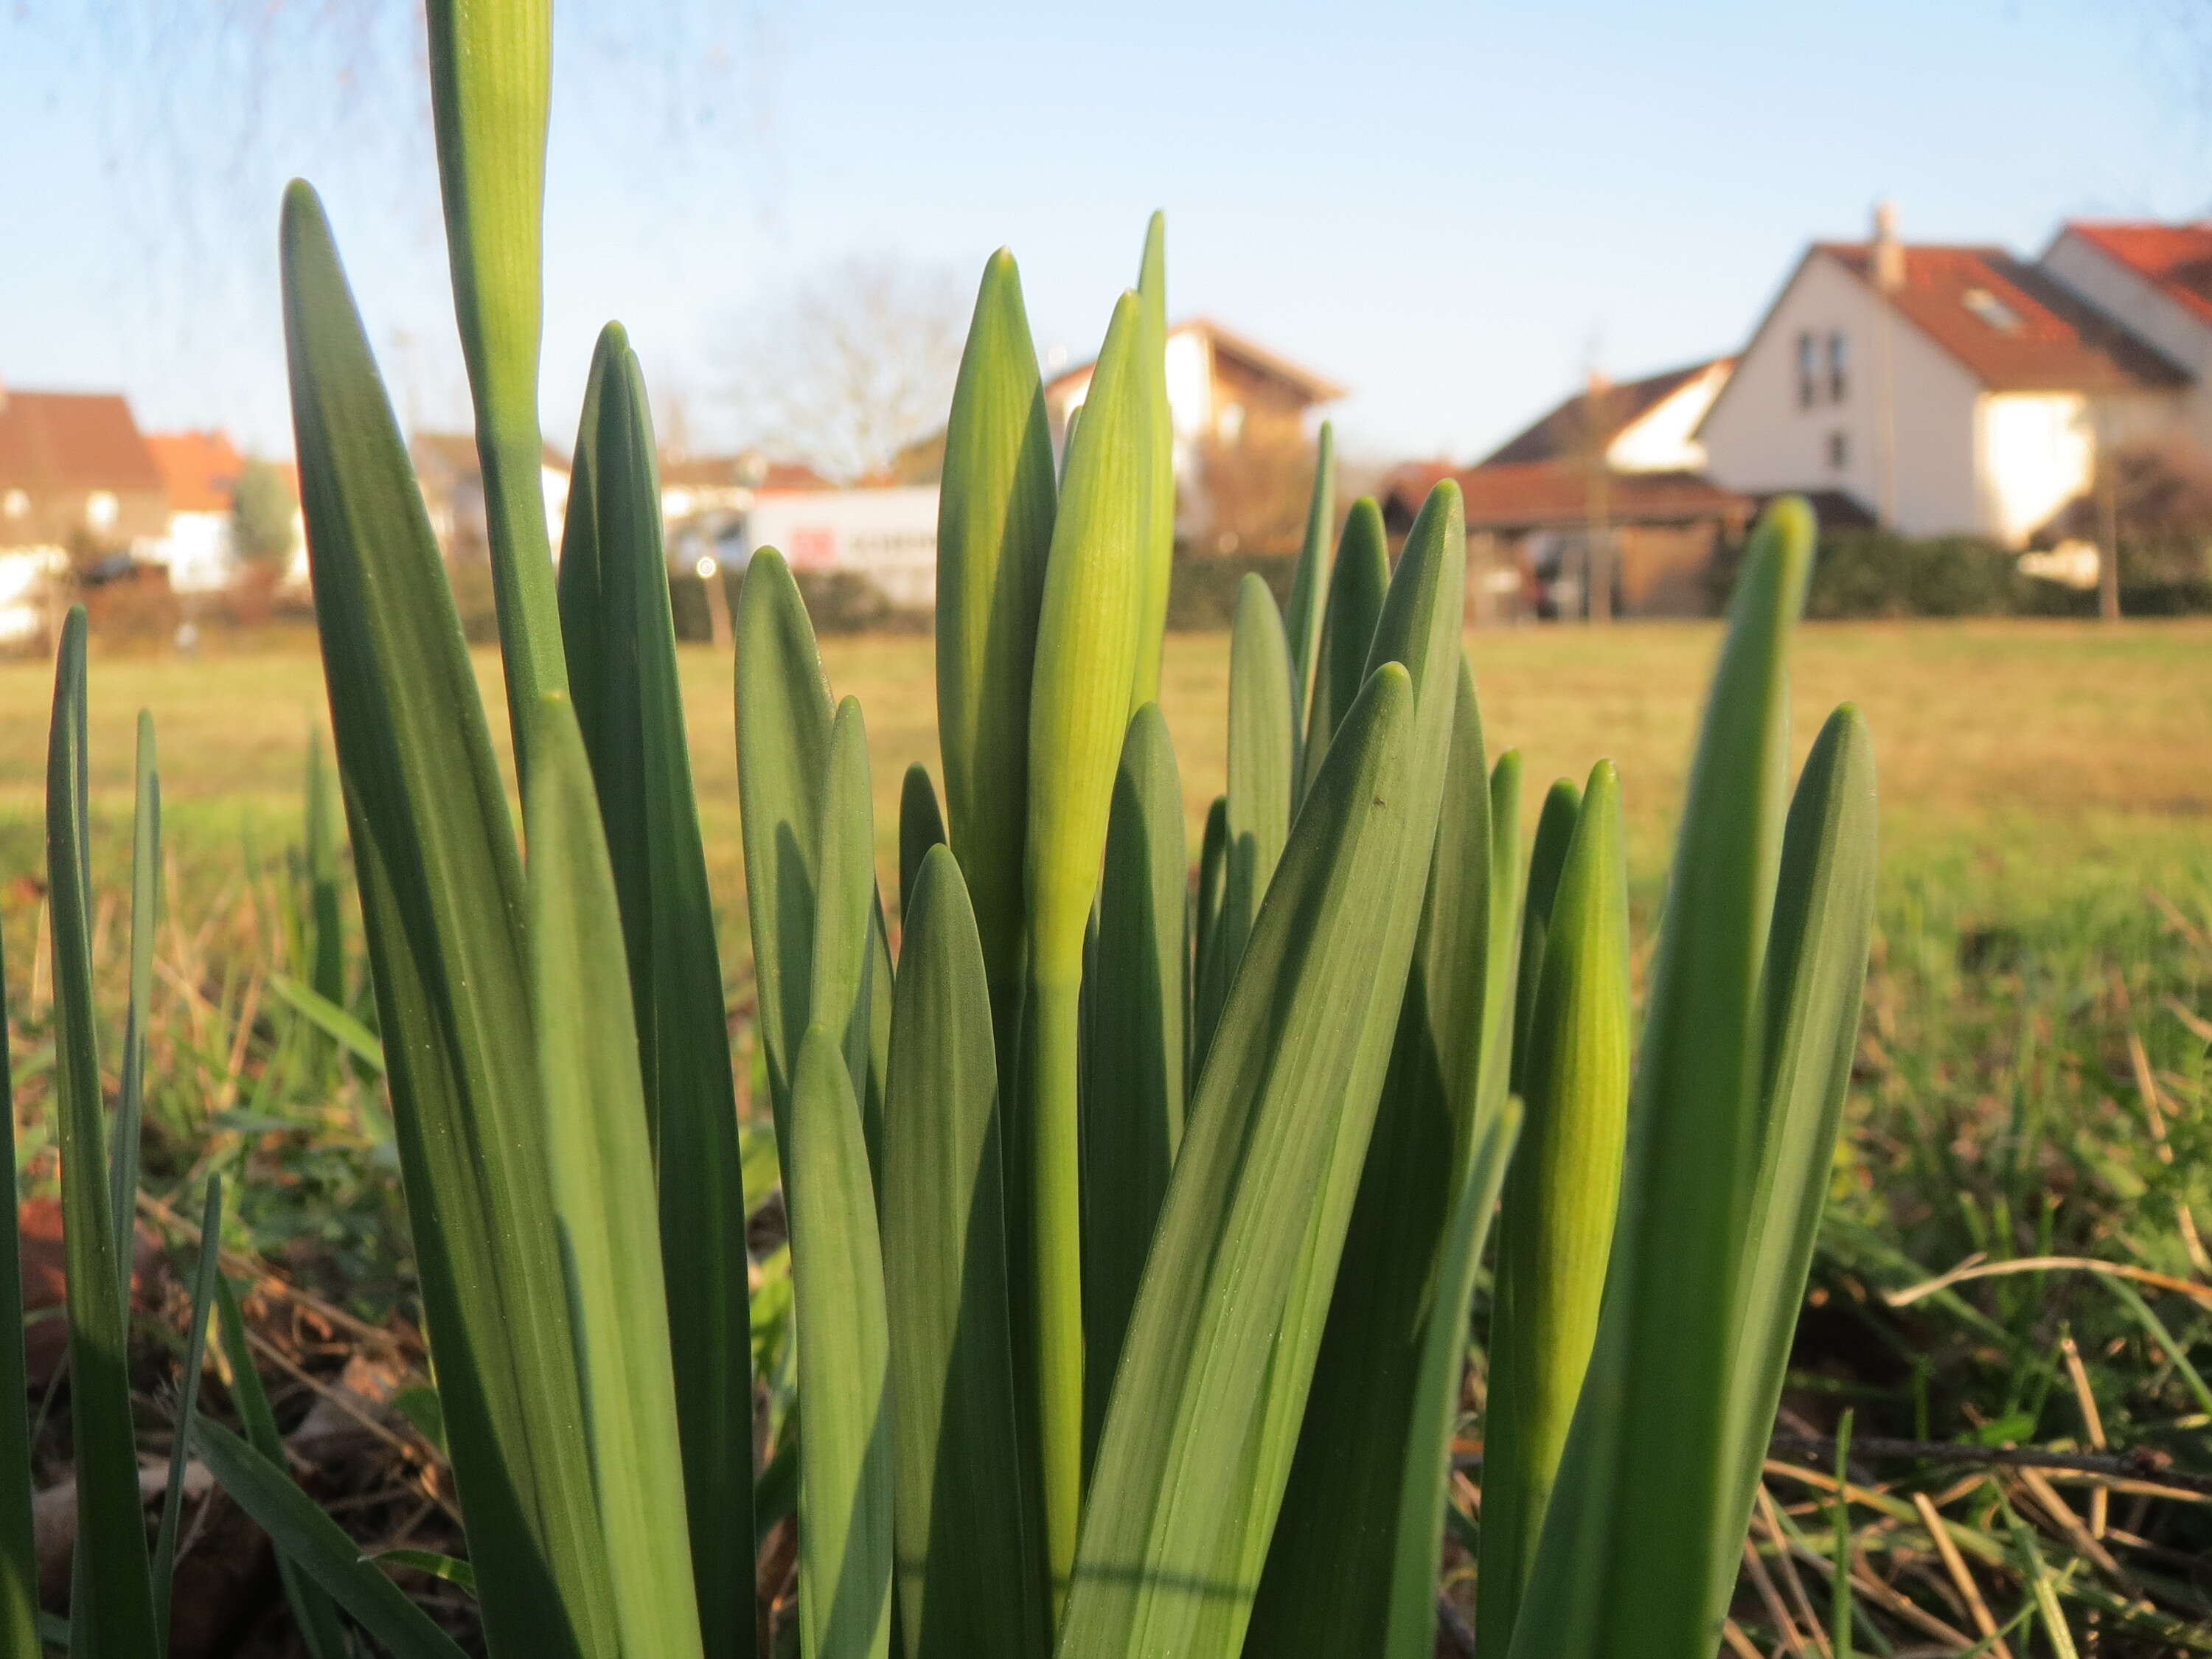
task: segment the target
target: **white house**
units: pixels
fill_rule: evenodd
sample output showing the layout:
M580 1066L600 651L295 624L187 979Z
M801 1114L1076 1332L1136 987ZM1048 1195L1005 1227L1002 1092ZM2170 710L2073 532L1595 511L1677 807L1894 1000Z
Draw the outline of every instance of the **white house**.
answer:
M161 536L142 540L135 550L138 557L167 568L172 591L180 593L205 593L227 588L237 573L233 516L236 489L245 463L225 433L213 429L147 434L145 441L167 489L169 510L167 529Z
M1590 465L1593 448L1602 442L1604 467L1613 473L1698 472L1705 469L1707 455L1697 431L1735 365L1735 357L1721 357L1616 384L1594 378L1589 389L1562 402L1477 464L1482 467L1568 460Z
M1753 495L1797 489L1849 504L1911 536L1969 532L2019 546L2091 485L2098 448L2172 428L2197 384L2187 362L2087 299L2081 287L1996 246L1904 245L1884 210L1869 242L1813 244L1794 268L1694 434L1705 446L1707 474L1723 487Z
M1310 452L1321 406L1343 398L1345 387L1208 318L1197 316L1170 326L1164 349L1177 496L1176 535L1185 539L1204 537L1212 528L1212 506L1204 485L1207 455L1294 451L1302 457ZM1044 396L1055 451L1064 444L1069 416L1086 400L1096 363L1085 362L1064 370L1045 383Z
M2039 261L2040 268L2188 373L2192 382L2181 399L2180 414L2189 436L2198 448L2212 453L2212 222L2176 224L2075 221L2063 224Z
M485 490L475 435L469 432L418 431L410 439L410 455L436 538L446 558L488 557L489 535ZM552 445L546 443L540 452L540 485L544 501L549 542L556 562L562 536L570 480L570 460Z

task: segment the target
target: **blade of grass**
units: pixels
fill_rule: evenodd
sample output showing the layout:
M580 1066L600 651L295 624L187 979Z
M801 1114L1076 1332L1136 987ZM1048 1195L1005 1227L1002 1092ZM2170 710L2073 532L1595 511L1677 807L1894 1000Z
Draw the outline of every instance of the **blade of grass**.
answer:
M1199 981L1212 950L1225 889L1228 841L1226 796L1217 796L1210 804L1202 830L1199 866L1193 902L1193 968L1186 978L1191 988L1188 1027L1194 1031L1204 1012L1198 1004ZM1195 1086L1197 1066L1188 1066L1189 1084Z
M310 728L305 814L305 869L309 888L309 938L308 987L326 1003L343 1010L346 994L346 961L342 908L340 802L319 727Z
M1528 1037L1538 990L1556 889L1582 803L1581 791L1570 779L1559 779L1546 793L1531 848L1521 929L1516 1003L1513 1090L1525 1095L1523 1072L1528 1051Z
M218 1334L229 1374L231 1396L244 1427L246 1442L279 1472L284 1468L285 1447L254 1362L240 1306L229 1280L218 1268L215 1282L218 1316ZM349 1649L334 1601L289 1553L278 1552L278 1570L295 1624L313 1659L349 1659Z
M1317 646L1301 758L1301 793L1310 787L1334 731L1358 694L1366 675L1368 653L1389 584L1390 568L1380 508L1370 497L1354 501L1346 520L1331 573Z
M1130 721L1117 773L1107 841L1082 1111L1086 1470L1096 1443L1147 1252L1182 1134L1185 1100L1186 1009L1188 953L1188 862L1181 782L1169 729L1157 703L1146 703Z
M555 1218L560 1235L598 1513L623 1652L694 1659L702 1652L670 1341L671 1334L638 1038L624 966L623 928L589 761L567 699L550 696L541 703L532 744L538 770L527 809L530 993Z
M1814 526L1804 503L1788 499L1768 509L1751 542L1700 733L1652 977L1635 1080L1620 1208L1595 1346L1511 1648L1521 1659L1626 1659L1710 1650L1722 1621L1714 1587L1741 1548L1742 1514L1731 1491L1727 1398L1743 1243L1755 1172L1760 975L1780 849L1787 749L1786 649L1809 567Z
M1025 1332L1016 1363L1035 1378L1047 1550L1058 1587L1073 1561L1081 1499L1084 1373L1080 1262L1079 1095L1081 981L1085 933L1097 890L1115 776L1129 713L1128 690L1137 674L1153 532L1152 374L1146 363L1150 335L1137 295L1125 292L1116 305L1070 453L1044 580L1030 699L1024 897L1029 933L1021 1093L1009 1129L1016 1180L1009 1235L1027 1255Z
M789 1198L793 1284L801 1345L798 1395L806 1426L800 1448L799 1576L801 1650L806 1659L884 1659L890 1649L893 1549L892 1433L885 1292L875 1202L857 1097L834 1031L817 1024L805 1036L794 1081Z
M110 1213L118 1229L117 1254L123 1274L123 1293L127 1304L139 1173L147 1044L147 1022L150 1012L154 938L157 928L161 861L160 787L155 761L155 729L150 714L142 708L137 717L131 877L130 976L117 1109L110 1158L111 1178Z
M1512 1070L1519 1054L1517 1008L1519 1000L1520 940L1524 924L1526 870L1521 853L1520 805L1522 763L1519 750L1509 749L1494 763L1489 780L1490 866L1489 938L1486 944L1482 1049L1480 1056L1479 1097L1483 1111L1510 1093Z
M1137 287L1143 327L1140 363L1147 386L1142 431L1145 460L1150 472L1138 650L1127 713L1159 698L1165 621L1172 576L1176 509L1172 418L1165 370L1167 335L1164 252L1165 216L1156 210L1148 221Z
M1435 830L1418 821L1409 774L1417 706L1409 674L1393 663L1375 674L1309 798L1260 916L1193 1104L1116 1376L1059 1648L1059 1659L1112 1659L1147 1651L1209 1659L1238 1650L1243 1616L1218 1620L1209 1644L1193 1641L1216 1601L1249 1602L1252 1584L1237 1582L1251 1535L1266 1536L1281 1498L1281 1480L1255 1480L1255 1438L1274 1388L1302 1399L1319 1332L1291 1352L1276 1337L1296 1275L1316 1258L1333 1271L1350 1197L1310 1224L1315 1195L1340 1139L1363 1144L1380 1086L1419 912L1419 888L1403 878L1409 844L1426 846Z
M460 1659L463 1652L386 1575L362 1557L360 1548L292 1480L281 1465L209 1419L201 1416L193 1423L192 1446L228 1494L268 1534L279 1549L397 1659Z
M1330 540L1334 521L1335 482L1333 425L1324 420L1319 429L1312 490L1300 550L1294 570L1284 619L1291 660L1291 700L1302 758L1320 653L1325 597L1328 587Z
M1466 1168L1500 1102L1478 1100L1489 927L1490 799L1482 729L1473 681L1463 655L1435 666L1453 670L1454 702L1442 804L1413 960L1340 1266L1304 1291L1326 1323L1283 1508L1268 1553L1247 1652L1287 1656L1335 1654L1356 1647L1388 1621L1394 1574L1406 1550L1432 1557L1436 1514L1407 1512L1403 1486L1426 1337ZM1421 1535L1409 1540L1399 1529L1410 1518Z
M927 767L920 762L911 763L902 779L899 825L899 891L902 928L911 904L921 866L930 848L946 842L946 836L933 785Z
M838 706L832 729L817 842L821 886L816 907L809 1006L810 1023L826 1029L838 1040L860 1109L872 1170L880 1170L881 1127L866 1091L870 1069L874 833L865 725L858 699L848 696Z
M551 0L429 0L426 7L434 129L455 308L472 395L499 631L518 776L527 793L532 760L528 730L540 695L568 689L542 482L543 449L538 416L538 361L542 326L542 220L551 51Z
M1513 1156L1523 1118L1517 1101L1510 1100L1488 1118L1453 1206L1425 1328L1400 1489L1400 1510L1384 1628L1383 1659L1431 1659L1436 1644L1437 1589L1449 1496L1451 1442L1459 1411L1471 1305L1485 1240Z
M264 981L271 992L357 1060L379 1073L386 1070L383 1048L378 1036L345 1010L310 987L281 974L270 973Z
M936 686L948 836L972 896L991 981L994 1027L1006 1073L1018 1025L1024 945L1022 887L1026 826L1030 703L1038 617L1054 522L1057 488L1042 385L1016 263L1003 247L986 263L947 421L939 511Z
M368 1558L380 1566L416 1571L454 1586L473 1598L477 1591L473 1569L467 1561L434 1552L403 1548L376 1551Z
M160 1523L151 1566L153 1598L163 1652L167 1652L175 1555L181 1522L186 1462L204 1358L206 1335L216 1278L222 1205L221 1176L210 1176L201 1229L201 1248L195 1280L176 1424Z
M1480 1006L1480 967L1467 979L1460 866L1443 883L1431 883L1438 842L1449 817L1449 846L1462 848L1467 811L1485 810L1455 791L1451 815L1442 811L1452 780L1483 775L1455 750L1462 688L1474 711L1474 690L1461 643L1468 538L1457 483L1434 488L1411 527L1366 654L1370 680L1384 664L1401 665L1413 682L1413 729L1404 802L1410 836L1397 874L1416 920L1416 939L1404 983L1395 982L1399 957L1382 957L1385 991L1395 991L1401 1034L1407 1017L1437 1021L1436 1075L1474 1080L1474 1066L1459 1066ZM1406 1394L1340 1388L1346 1372L1333 1363L1321 1377L1322 1394L1310 1401L1339 1279L1370 1266L1370 1229L1347 1240L1358 1202L1390 1182L1386 1174L1367 1180L1367 1165L1393 1170L1441 1110L1404 1109L1387 1071L1375 1112L1344 1115L1310 1210L1304 1247L1276 1336L1276 1366L1249 1448L1252 1489L1279 1501L1297 1449L1340 1433L1375 1433L1388 1446L1384 1466L1395 1469L1405 1443ZM1413 1226L1387 1225L1398 1268L1417 1255L1426 1279L1449 1209L1445 1200L1413 1208ZM1231 1537L1234 1583L1255 1583L1267 1560L1275 1510L1247 1508ZM1214 1601L1201 1623L1200 1644L1233 1650L1244 1639L1248 1594ZM1360 1285L1360 1308L1394 1307L1403 1279L1377 1297ZM1351 1576L1371 1589L1388 1567ZM1468 711L1467 735L1480 749L1480 724ZM1395 1498L1375 1504L1382 1516L1395 1516ZM1315 1416L1311 1438L1300 1432L1306 1416Z
M1777 907L1763 972L1763 1073L1759 1106L1759 1158L1737 1319L1738 1363L1730 1370L1731 1496L1747 1518L1781 1393L1831 1175L1854 1054L1874 921L1877 806L1872 743L1858 710L1847 704L1830 716L1811 750L1790 807L1784 834Z
M1550 872L1539 834L1528 929L1545 928L1521 1072L1527 1111L1523 1145L1506 1187L1489 1344L1490 1382L1484 1425L1482 1595L1477 1607L1478 1655L1505 1655L1597 1329L1603 1280L1618 1210L1630 1083L1631 1019L1627 881L1618 773L1603 761L1591 772ZM1540 884L1549 887L1540 925L1533 891Z
M321 210L311 189L296 183L287 193L283 228L286 331L301 483L321 641L404 1176L453 1462L492 1646L556 1658L600 1659L616 1650L611 1597L600 1552L538 1106L522 932L523 885L512 821L439 552Z
M618 897L657 1193L661 1257L683 1267L664 1282L695 1583L703 1597L697 1620L708 1659L750 1659L756 1630L751 1590L751 1353L741 1162L721 963L689 750L662 533L661 500L649 405L638 362L619 325L608 325L596 349L578 441L581 490L572 485L561 580L563 646Z
M982 945L955 856L934 847L923 855L910 899L906 940L894 993L891 1059L884 1125L884 1270L890 1344L898 1610L907 1659L1014 1659L1046 1651L1049 1633L1034 1471L1021 1461L1012 1358L995 1055Z
M27 1389L19 1218L18 1157L4 946L0 943L0 1117L5 1130L7 1224L0 1239L0 1651L28 1656L38 1652L39 1573L33 1522L33 1433L26 1405Z
M86 792L86 613L76 605L64 622L58 658L46 776L46 836L57 1055L55 1086L62 1154L62 1196L67 1279L68 1352L79 1510L76 1575L72 1588L72 1652L82 1659L155 1659L161 1650L150 1585L131 1407L127 1361L126 1267L118 1261L111 1196L91 966Z
M799 1043L806 1028L816 918L818 833L832 715L813 630L787 565L773 549L763 549L747 563L736 617L735 695L741 823L760 1031L784 1177L788 1182L789 1096Z
M1201 965L1198 1018L1193 1033L1193 1061L1200 1067L1253 923L1290 828L1296 734L1290 695L1291 665L1279 611L1263 580L1249 573L1240 585L1231 637L1229 708L1227 818L1223 896L1210 933L1208 957Z

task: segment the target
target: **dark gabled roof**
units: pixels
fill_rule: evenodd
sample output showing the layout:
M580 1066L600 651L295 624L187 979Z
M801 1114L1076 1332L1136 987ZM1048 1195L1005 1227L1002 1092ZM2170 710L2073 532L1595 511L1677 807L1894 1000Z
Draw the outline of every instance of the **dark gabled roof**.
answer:
M1470 530L1510 531L1583 525L1592 511L1591 474L1588 465L1567 459L1510 463L1489 463L1462 470L1438 462L1412 463L1394 472L1385 489L1385 520L1395 525L1407 521L1433 485L1447 478L1457 481L1462 495L1466 524ZM1606 513L1614 523L1662 524L1748 517L1752 498L1722 488L1698 474L1684 471L1610 472L1606 480Z
M161 491L164 480L125 401L120 394L58 392L0 389L0 489L21 489L33 496L51 492L101 489L121 492Z
M451 480L474 479L481 477L481 464L477 439L473 432L419 430L410 434L408 442L410 460L419 475L433 465ZM571 471L571 457L549 441L541 445L541 467L564 473Z
M2212 222L2175 224L2139 222L2075 221L2066 222L2061 233L2075 234L2144 278L2202 322L2212 323Z
M2185 370L2039 268L1998 246L1912 246L1903 247L1903 283L1886 295L1898 312L1992 391L2118 392L2180 386L2191 378ZM1871 243L1816 243L1811 252L1829 257L1860 279L1874 285Z
M1485 466L1553 460L1586 454L1592 447L1590 394L1587 392L1568 398L1488 455L1479 464ZM1607 442L1676 392L1717 366L1735 361L1726 357L1711 359L1606 387L1601 402L1602 439Z

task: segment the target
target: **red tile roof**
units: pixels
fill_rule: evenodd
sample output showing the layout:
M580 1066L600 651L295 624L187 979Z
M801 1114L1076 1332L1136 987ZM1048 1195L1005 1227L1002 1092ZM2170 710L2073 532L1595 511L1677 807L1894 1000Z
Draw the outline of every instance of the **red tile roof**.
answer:
M2184 370L2040 270L1998 246L1913 246L1904 247L1904 281L1890 298L1898 311L1992 390L2110 392L2181 385L2189 379ZM1820 243L1814 249L1872 283L1870 243Z
M1457 480L1464 497L1466 522L1470 530L1511 530L1583 524L1592 508L1589 468L1571 460L1485 464L1464 470L1440 462L1412 463L1397 470L1387 486L1386 511L1395 521L1411 515L1434 484L1448 477ZM1721 517L1748 516L1751 498L1720 488L1696 473L1674 472L1610 473L1607 483L1607 512L1615 522L1676 523Z
M2063 229L2095 246L2114 260L2148 279L2198 319L2212 323L2212 222L2180 224L2072 221Z
M0 388L0 489L20 488L33 495L76 490L160 491L163 478L124 398L120 395L34 392Z
M147 435L145 441L167 487L172 512L228 512L231 507L244 462L224 431L212 429Z

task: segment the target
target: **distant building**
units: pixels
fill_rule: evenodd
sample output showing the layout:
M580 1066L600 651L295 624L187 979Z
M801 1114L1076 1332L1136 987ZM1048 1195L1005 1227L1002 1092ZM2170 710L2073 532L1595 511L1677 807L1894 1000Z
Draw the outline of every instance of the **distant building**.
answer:
M662 517L666 555L672 568L710 576L723 563L742 564L750 553L745 525L762 494L802 494L831 489L829 481L804 463L772 460L757 451L717 456L665 455L659 462Z
M1251 540L1247 497L1279 495L1273 473L1302 466L1310 483L1312 445L1321 408L1346 396L1344 386L1207 318L1199 317L1176 324L1167 333L1165 362L1177 495L1176 532L1178 540L1200 550L1231 551ZM1095 363L1086 362L1061 372L1044 384L1046 407L1056 452L1065 443L1068 418L1087 398Z
M1697 472L1705 466L1705 452L1695 432L1736 364L1735 357L1720 357L1616 384L1594 377L1590 388L1568 398L1483 459L1481 467L1558 461L1591 465L1601 453L1606 469L1622 473Z
M2075 221L2064 224L2039 260L2039 270L2072 290L2187 374L2191 382L2178 398L2179 424L2196 448L2212 457L2212 222L2176 224Z
M1465 470L1441 463L1410 463L1390 476L1382 497L1385 526L1394 538L1403 536L1434 483L1452 477L1462 489L1468 539L1469 608L1474 621L1510 620L1526 615L1577 617L1585 614L1592 569L1610 569L1614 615L1698 615L1712 609L1708 575L1717 548L1742 532L1757 505L1749 496L1720 488L1696 472L1677 470L1616 473L1600 482L1589 465L1561 458L1484 463ZM1593 562L1594 544L1607 556Z
M1903 244L1885 210L1868 242L1813 244L1791 272L1694 435L1705 447L1709 477L1726 489L1758 496L1790 489L1840 497L1907 535L1977 534L2011 546L2025 545L2093 483L2099 452L2170 431L2189 408L2195 378L2183 360L2091 297L2089 288L2118 285L2120 278L2094 267L2094 239L2063 234L2052 258L2034 265L1999 247Z
M225 432L213 429L148 435L145 440L164 482L169 510L165 532L139 543L136 552L142 560L166 567L173 592L203 594L227 587L237 574L234 514L238 483L245 464Z
M409 453L436 539L446 559L487 558L489 544L485 490L476 439L472 432L417 431L409 441ZM545 506L549 542L557 560L569 486L569 460L550 443L541 449L540 482Z
M165 527L168 507L163 477L125 398L118 394L22 391L0 386L0 547L54 546L84 552L124 552L137 538L159 535Z
M1396 535L1408 527L1429 488L1446 476L1457 479L1462 492L1470 548L1470 607L1479 620L1504 619L1532 610L1540 615L1583 615L1593 569L1610 570L1613 611L1622 614L1696 614L1711 608L1707 572L1722 539L1738 534L1754 505L1741 495L1717 487L1701 474L1706 456L1694 433L1735 366L1724 356L1615 384L1594 375L1588 389L1563 401L1469 469L1436 463L1412 464L1390 476L1384 499L1386 526Z
M845 489L762 489L755 494L747 511L744 535L744 557L769 546L781 551L795 572L846 572L864 579L892 605L903 610L924 610L933 603L936 591L938 485L926 484Z
M0 644L20 644L37 638L49 628L72 565L126 554L137 539L159 535L165 527L168 501L161 476L125 398L119 395L15 390L0 384Z

